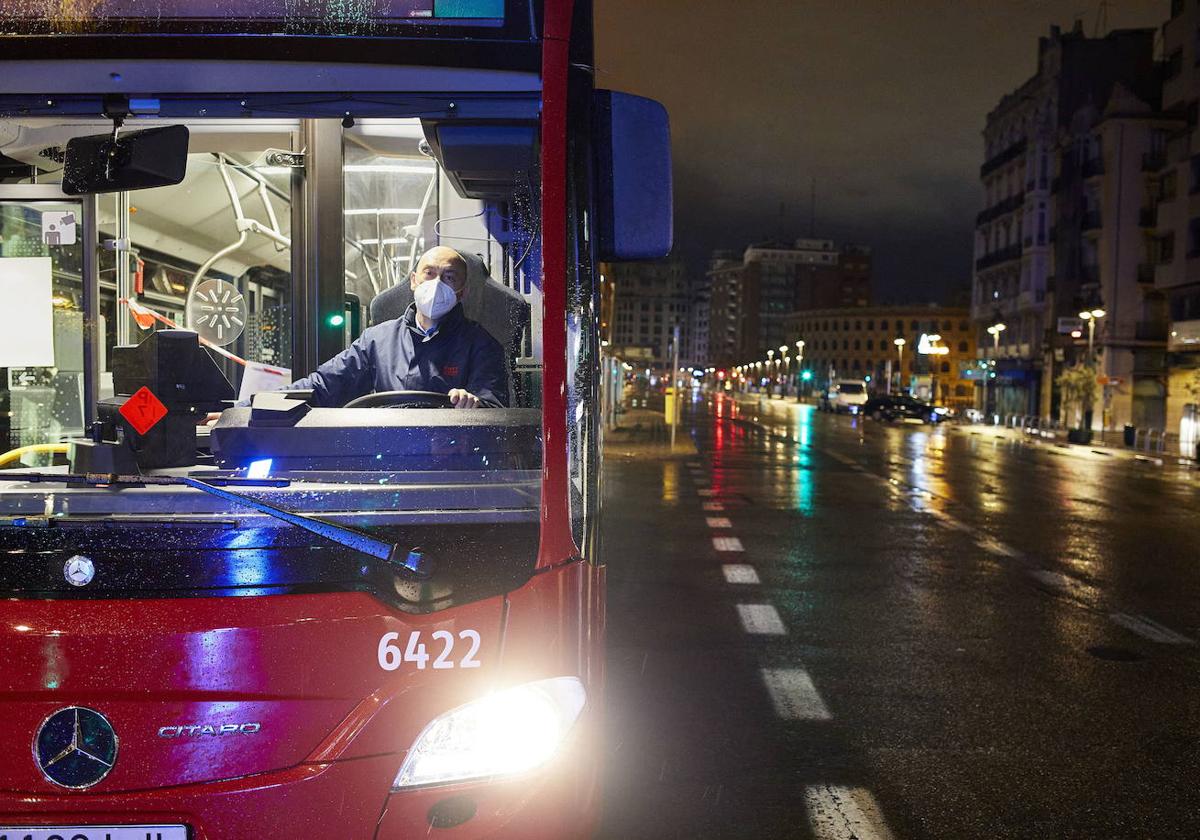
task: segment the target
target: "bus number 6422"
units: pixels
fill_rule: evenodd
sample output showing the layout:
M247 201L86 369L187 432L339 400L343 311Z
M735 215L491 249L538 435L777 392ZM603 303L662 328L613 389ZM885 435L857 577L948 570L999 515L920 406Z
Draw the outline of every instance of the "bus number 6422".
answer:
M386 632L379 641L377 652L379 666L386 671L397 671L406 661L420 670L425 669L430 659L426 644L422 642L420 631L412 631L403 650L398 644L400 632ZM469 642L469 648L459 661L452 659L456 639L454 634L445 630L433 631L431 646L436 648L440 642L440 651L433 660L431 667L435 669L478 668L482 664L475 658L480 646L480 635L476 630L466 629L459 632L457 638Z

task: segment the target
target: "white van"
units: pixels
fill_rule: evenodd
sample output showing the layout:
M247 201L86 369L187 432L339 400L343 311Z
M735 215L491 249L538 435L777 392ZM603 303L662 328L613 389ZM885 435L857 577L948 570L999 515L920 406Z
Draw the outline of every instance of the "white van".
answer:
M841 379L832 383L825 397L823 408L837 412L858 413L867 401L869 396L866 381L859 379Z

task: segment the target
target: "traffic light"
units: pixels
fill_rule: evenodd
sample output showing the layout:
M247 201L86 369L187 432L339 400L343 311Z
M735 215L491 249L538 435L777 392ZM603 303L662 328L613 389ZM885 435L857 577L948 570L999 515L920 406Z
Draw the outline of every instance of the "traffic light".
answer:
M812 373L811 370L804 370L801 374L801 379L804 381L811 381L812 377Z
M343 326L345 322L345 316L339 312L328 315L326 320L328 325L333 328L339 328Z

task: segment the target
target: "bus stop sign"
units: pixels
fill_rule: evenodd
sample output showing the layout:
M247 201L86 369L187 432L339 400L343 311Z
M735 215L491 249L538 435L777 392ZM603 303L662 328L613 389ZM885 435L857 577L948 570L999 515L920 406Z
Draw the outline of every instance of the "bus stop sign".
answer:
M132 395L119 409L120 413L140 435L144 435L168 413L167 407L147 387L143 386Z

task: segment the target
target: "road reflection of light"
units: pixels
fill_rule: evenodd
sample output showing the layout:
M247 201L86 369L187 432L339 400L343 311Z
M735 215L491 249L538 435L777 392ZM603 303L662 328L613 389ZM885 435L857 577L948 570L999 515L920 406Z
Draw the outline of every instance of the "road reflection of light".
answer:
M812 466L810 453L803 450L796 456L793 471L793 505L796 510L806 517L814 516L814 472Z
M796 432L795 436L802 448L809 448L811 440L811 430L813 414L815 413L815 407L810 405L800 405L796 417Z
M664 501L678 502L679 498L680 470L679 462L673 461L664 461L662 467L662 482L661 499Z

